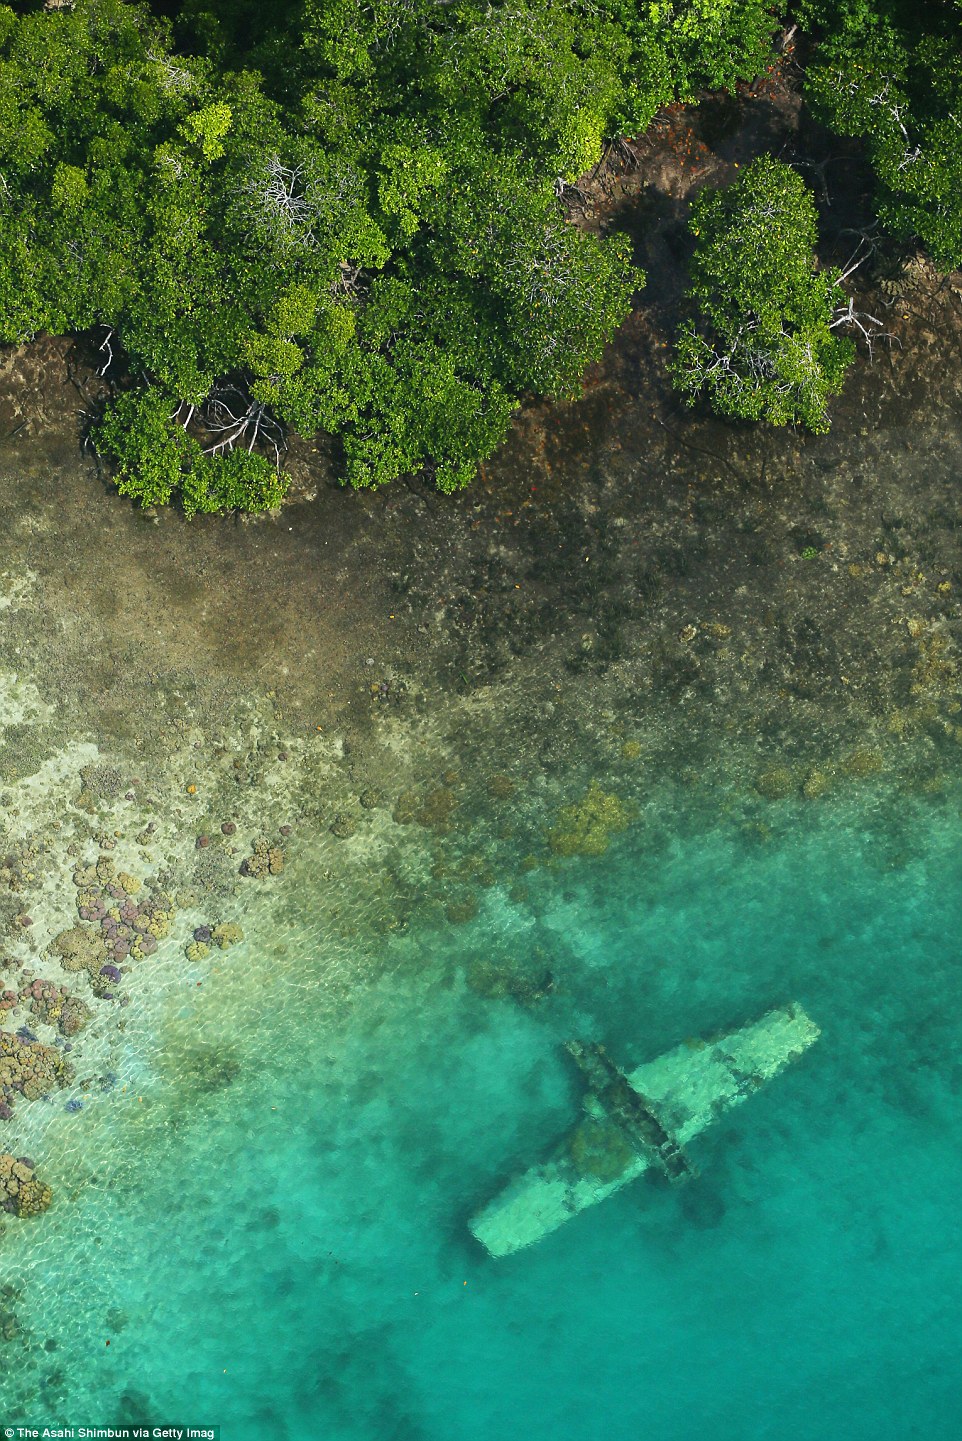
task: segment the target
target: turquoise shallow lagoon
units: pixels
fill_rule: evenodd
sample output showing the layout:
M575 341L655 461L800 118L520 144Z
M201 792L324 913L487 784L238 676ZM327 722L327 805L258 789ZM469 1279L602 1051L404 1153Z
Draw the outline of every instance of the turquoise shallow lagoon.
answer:
M767 843L733 827L691 828L655 852L635 825L602 858L540 873L523 905L493 887L470 925L346 943L315 924L309 856L285 882L283 926L269 909L245 917L248 940L218 978L169 988L142 1027L140 1068L76 1115L50 1115L44 1164L59 1201L43 1221L6 1233L4 1276L19 1285L34 1365L0 1379L0 1398L21 1422L220 1424L223 1441L316 1437L339 1441L584 1441L644 1437L665 1441L955 1440L960 1434L962 1118L957 1100L962 1067L962 829L957 802L879 796L873 807L776 806L781 823ZM692 1144L701 1175L681 1188L642 1179L524 1253L492 1261L466 1232L467 1217L577 1119L582 1089L559 1044L569 1035L604 1041L618 1061L637 1064L686 1038L741 1024L783 1000L799 1000L823 1030L810 1052ZM555 971L555 990L534 1007L481 998L466 987L459 960L490 945L532 945L535 932ZM342 982L365 945L381 952L381 978L354 990Z

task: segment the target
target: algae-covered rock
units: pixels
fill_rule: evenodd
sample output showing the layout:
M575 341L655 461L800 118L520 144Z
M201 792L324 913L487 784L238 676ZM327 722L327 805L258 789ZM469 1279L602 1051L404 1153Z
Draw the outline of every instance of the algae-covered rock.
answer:
M354 836L357 830L357 824L355 820L350 814L342 812L336 815L329 828L331 833L336 837L342 839L348 839Z
M877 774L883 769L884 759L880 751L876 749L865 747L861 747L856 749L843 759L842 768L846 775L856 778L866 778Z
M487 789L489 794L493 799L502 800L510 799L515 793L515 783L506 775L502 773L496 773L490 777L487 783Z
M212 940L220 949L225 949L241 941L244 935L241 926L235 922L220 922L212 928Z
M398 797L392 812L395 823L405 825L414 823L443 832L450 828L452 812L458 807L458 800L448 785L440 785L432 788L423 795L411 790L404 791Z
M604 792L596 782L592 782L584 797L580 801L561 808L555 826L548 830L548 840L552 851L559 856L599 856L607 851L612 835L625 830L634 816L634 811L615 794Z
M445 829L449 824L451 815L458 805L458 800L448 785L440 785L432 788L426 793L415 817L416 821L423 826L438 829Z
M795 789L795 782L791 771L785 767L773 767L763 771L756 776L754 783L754 788L759 795L769 800L776 800L783 799L791 795Z
M610 1121L586 1119L573 1131L569 1144L572 1162L580 1175L605 1183L613 1182L622 1174L633 1158L633 1152L619 1130Z
M478 905L476 898L472 895L468 895L448 902L445 911L448 920L454 924L462 924L471 920L477 915Z
M416 817L419 805L419 798L416 792L409 790L405 790L398 796L392 811L392 818L396 824L405 825L413 823Z
M241 873L249 878L260 879L279 874L284 869L284 858L282 850L278 846L273 846L265 839L261 838L255 842L252 855L245 859L241 867Z
M833 786L834 779L831 772L817 767L811 770L803 783L802 790L804 796L808 799L818 799L830 792Z
M191 941L185 947L185 954L187 959L192 962L200 961L206 958L210 953L210 944L200 941Z
M0 1210L22 1217L43 1213L50 1205L52 1198L52 1190L36 1178L34 1162L26 1157L18 1157L6 1152L0 1152Z
M97 975L106 958L106 947L101 931L88 926L79 925L61 933L54 939L49 948L50 953L59 958L64 969L71 972L87 971L92 975Z
M554 980L551 972L539 957L530 962L508 957L486 957L478 957L468 965L465 974L466 985L475 993L488 999L512 999L524 1005L530 1005L544 998L553 988Z
M115 767L100 763L93 763L80 768L80 775L83 791L96 799L114 799L125 787L123 774Z

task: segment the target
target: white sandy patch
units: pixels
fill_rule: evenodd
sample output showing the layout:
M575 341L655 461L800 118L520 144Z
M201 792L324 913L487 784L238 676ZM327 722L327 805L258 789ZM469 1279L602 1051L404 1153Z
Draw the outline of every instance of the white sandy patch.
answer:
M17 573L6 571L0 572L0 612L19 605L30 595L37 578L36 573L27 567Z
M20 680L14 672L0 672L0 733L9 726L26 723L33 723L47 719L53 714L53 709L42 700L34 682Z

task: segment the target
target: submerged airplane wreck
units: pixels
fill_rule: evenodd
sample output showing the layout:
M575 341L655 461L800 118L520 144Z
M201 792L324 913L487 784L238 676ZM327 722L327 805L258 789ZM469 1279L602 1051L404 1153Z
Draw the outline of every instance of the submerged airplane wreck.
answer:
M748 1026L702 1041L686 1042L630 1072L619 1069L602 1046L569 1041L567 1048L588 1082L583 1121L562 1139L548 1159L515 1179L468 1223L471 1231L492 1256L506 1255L538 1241L578 1213L610 1195L651 1168L677 1182L688 1178L693 1169L683 1147L725 1111L742 1102L818 1039L819 1029L798 1004L773 1009Z

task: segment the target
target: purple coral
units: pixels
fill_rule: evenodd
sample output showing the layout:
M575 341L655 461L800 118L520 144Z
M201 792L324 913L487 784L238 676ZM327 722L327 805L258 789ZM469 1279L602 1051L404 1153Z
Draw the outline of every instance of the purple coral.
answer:
M100 975L107 977L112 982L116 983L120 981L121 977L121 972L115 965L109 964L104 964L100 970Z
M210 943L212 936L212 931L210 927L206 925L196 927L193 933L194 940L203 943Z

